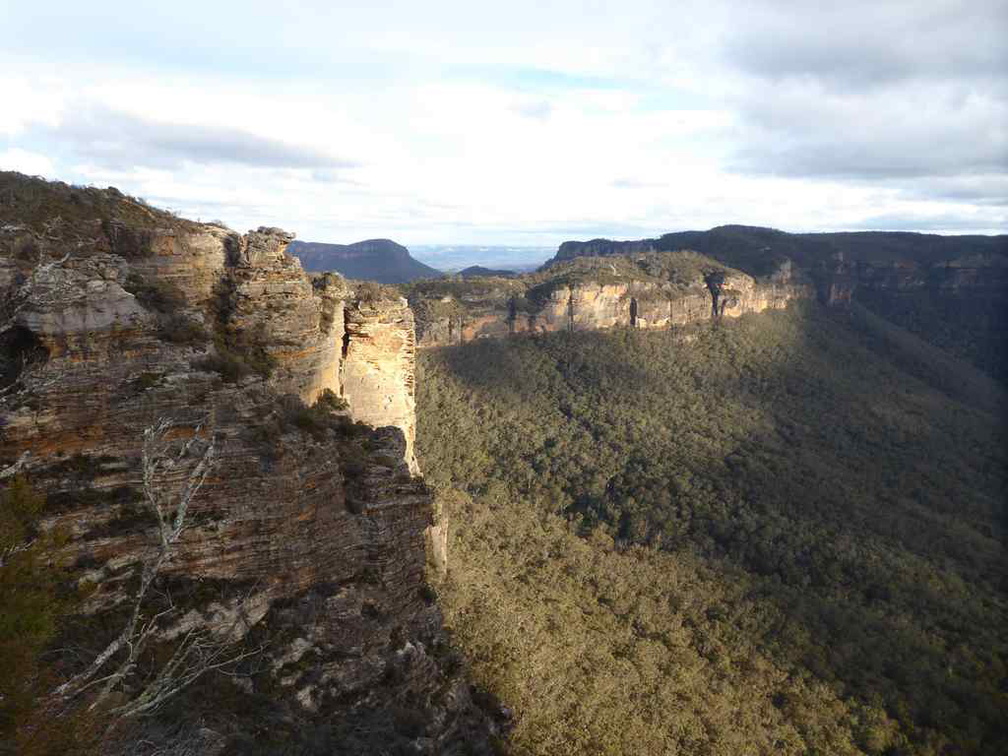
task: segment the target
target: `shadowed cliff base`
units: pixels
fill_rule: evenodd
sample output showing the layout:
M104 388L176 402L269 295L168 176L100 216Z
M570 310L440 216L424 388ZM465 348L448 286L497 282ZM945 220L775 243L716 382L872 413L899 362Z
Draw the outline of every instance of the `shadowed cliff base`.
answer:
M1002 397L945 394L943 378L924 373L861 322L805 306L672 333L645 333L628 329L471 344L422 354L418 401L420 458L452 524L449 579L443 587L447 620L482 681L515 709L515 748L528 753L741 753L994 753L1008 740L1003 724L1005 568L1003 557L1006 483Z

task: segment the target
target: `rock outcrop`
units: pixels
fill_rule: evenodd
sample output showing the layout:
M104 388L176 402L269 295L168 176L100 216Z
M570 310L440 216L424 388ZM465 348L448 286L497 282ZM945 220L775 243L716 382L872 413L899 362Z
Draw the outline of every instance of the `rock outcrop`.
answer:
M160 636L166 645L193 629L228 634L257 653L243 685L227 694L239 702L269 692L270 709L256 722L199 697L184 699L175 715L203 721L221 743L278 736L295 745L304 732L327 728L334 749L407 748L419 754L488 749L496 714L476 705L447 640L424 576L434 506L413 458L413 321L404 300L362 298L339 276L308 277L286 252L291 235L266 227L244 234L173 218L114 192L79 189L2 174L9 203L0 207L0 283L3 306L0 423L0 470L22 472L47 499L43 528L65 534L66 544L55 558L69 581L88 587L85 613L113 619L131 600L132 585L158 543L147 491L169 501L180 495L187 473L185 450L197 443L218 449L210 473L185 514L186 526L161 571L154 593L174 601ZM147 474L145 434L162 424L172 456L155 480ZM69 657L58 662L68 675L79 669L80 659Z
M620 241L598 238L588 241L566 241L561 244L554 258L550 260L547 266L582 256L593 256L626 255L646 253L657 251L653 240L647 239L640 240Z
M340 394L345 397L355 418L375 426L391 425L402 429L405 439L405 455L410 471L418 472L414 451L415 441L415 330L413 314L404 298L377 300L359 299L346 312L343 359L340 382Z
M790 300L811 296L810 285L793 274L790 264L784 263L772 276L761 281L690 252L623 256L602 261L583 258L554 266L541 273L506 279L490 278L419 283L410 286L410 303L417 315L418 346L431 347L462 343L475 339L526 333L591 330L622 326L640 328L668 328L716 318L731 317L785 307Z

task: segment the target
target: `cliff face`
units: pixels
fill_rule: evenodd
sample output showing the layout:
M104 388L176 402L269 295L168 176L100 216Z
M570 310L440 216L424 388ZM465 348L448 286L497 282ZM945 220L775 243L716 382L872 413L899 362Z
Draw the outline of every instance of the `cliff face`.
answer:
M413 286L410 292L410 302L417 314L419 347L434 347L511 334L598 329L619 326L642 328L667 328L720 317L737 317L744 314L785 307L790 300L810 296L810 285L794 277L789 265L783 265L772 278L759 281L688 253L619 258L619 269L613 261L595 267L587 259L552 267L543 273L508 279L486 279ZM717 284L712 287L711 273L718 272Z
M414 452L415 438L415 334L413 314L404 298L393 300L372 300L358 301L346 313L343 361L340 392L346 399L355 417L372 425L393 425L403 430L405 441L405 457L410 470L416 474L418 469Z
M588 242L565 242L544 268L550 269L573 259L603 258L652 249L663 253L687 248L762 280L788 261L813 278L819 298L825 305L844 307L856 301L940 347L970 361L1001 381L1008 381L1008 356L1003 348L1003 334L1008 322L1008 235L986 236L946 236L905 232L789 233L769 228L729 225L702 231L679 232L633 242L595 240Z
M936 345L971 362L1002 382L1008 382L1008 355L1004 348L1004 334L1008 326L1008 255L974 255L928 264L910 261L849 263L841 275L827 277L829 285L846 293L847 301L856 300L878 314L919 335Z
M443 664L451 656L436 604L425 598L425 537L433 522L432 502L413 458L413 320L403 300L358 301L351 286L335 275L310 279L285 251L291 235L266 227L244 235L171 218L117 195L32 182L27 187L57 206L70 190L99 216L51 226L55 212L35 214L16 203L0 208L0 282L3 305L0 423L0 467L6 476L18 470L48 498L42 526L69 538L57 559L70 581L88 587L84 614L112 618L130 603L133 581L158 544L145 490L173 501L186 481L185 448L212 444L218 451L208 477L187 511L185 527L156 583L157 594L176 597L161 637L164 643L193 628L235 634L247 647L256 646L257 671L237 696L272 690L272 720L247 721L193 698L185 703L220 742L287 727L295 743L305 722L355 733L391 726L375 738L425 753L452 751L466 738L482 749L495 725L472 702L464 676ZM154 482L145 478L145 435L166 420L165 449L179 455ZM347 411L334 402L307 407L326 388L347 401ZM410 706L411 725L400 733L394 724ZM72 674L80 662L67 657L60 666Z
M627 241L618 241L598 238L586 242L574 241L566 241L561 244L555 256L547 265L569 260L582 256L599 256L636 254L656 251L653 241L648 239Z

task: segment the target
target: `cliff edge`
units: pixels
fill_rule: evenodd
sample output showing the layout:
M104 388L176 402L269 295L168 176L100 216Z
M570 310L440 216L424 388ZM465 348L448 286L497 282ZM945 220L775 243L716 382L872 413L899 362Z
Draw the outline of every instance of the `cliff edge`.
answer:
M122 672L102 705L114 712L150 693L152 669L195 636L229 650L228 677L206 675L163 707L169 720L129 719L107 735L99 751L143 753L145 741L186 738L208 754L254 742L309 748L306 738L323 738L334 750L400 746L420 754L489 749L501 711L475 704L460 661L450 647L424 574L433 504L413 457L413 321L404 300L363 299L339 275L308 277L286 250L293 236L273 227L241 233L164 214L116 191L74 187L0 173L0 295L3 303L0 462L4 482L26 481L46 500L37 531L61 536L48 558L65 588L85 597L54 640L50 673L70 686L88 674L87 660L112 645L131 606L142 619L146 652L133 660L121 645L102 663ZM77 699L48 697L44 714L99 694L85 684ZM44 716L22 725L20 738L45 730Z

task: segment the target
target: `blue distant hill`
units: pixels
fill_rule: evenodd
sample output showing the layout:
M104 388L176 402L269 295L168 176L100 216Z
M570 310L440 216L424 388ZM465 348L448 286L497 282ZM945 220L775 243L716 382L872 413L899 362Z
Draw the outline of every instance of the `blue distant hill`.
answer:
M405 283L418 279L441 276L440 271L413 258L406 247L387 239L373 239L346 245L295 241L289 246L289 252L300 260L303 268L310 272L335 271L348 278L391 284Z

